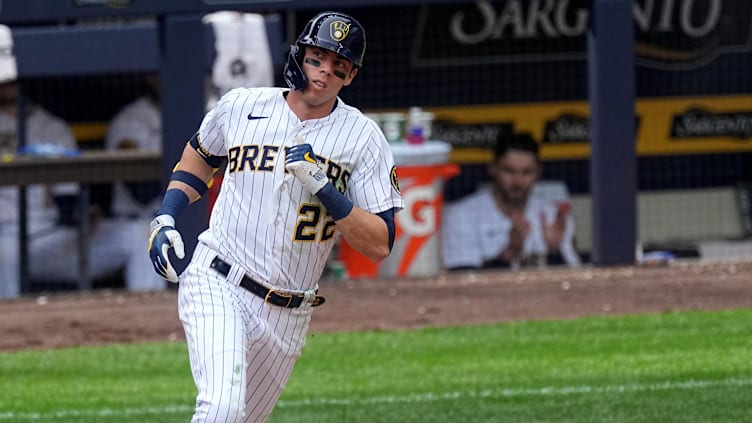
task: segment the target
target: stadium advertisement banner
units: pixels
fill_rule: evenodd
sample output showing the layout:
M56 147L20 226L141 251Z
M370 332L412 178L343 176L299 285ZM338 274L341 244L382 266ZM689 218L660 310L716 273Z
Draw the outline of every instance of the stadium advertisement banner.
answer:
M588 101L588 27L594 2L590 0L480 0L474 2L454 3L448 2L400 7L398 14L391 8L373 8L362 14L362 23L374 33L388 34L389 42L375 42L369 45L369 62L358 75L358 89L345 90L345 100L364 109L383 109L416 105L427 107ZM752 0L633 0L631 13L634 25L635 89L637 98L669 98L732 95L752 92ZM576 115L571 117L572 130L578 127ZM481 132L494 128L474 128Z
M541 156L545 160L562 160L588 158L590 150L589 146L590 134L589 105L586 101L488 105L459 107L441 107L429 109L437 115L432 137L452 143L451 160L456 163L483 163L490 160L495 140L500 132L528 132L542 144ZM742 152L752 152L752 94L741 95L637 99L635 120L638 156L663 155L708 154Z
M449 66L497 63L522 63L582 59L586 58L586 42L591 2L586 0L506 0L502 1L479 1L462 5L452 4L426 6L421 9L412 54L413 66ZM749 2L734 0L644 0L634 2L632 10L636 41L635 49L638 63L644 66L660 69L689 69L703 66L722 54L749 51L752 42L751 9Z

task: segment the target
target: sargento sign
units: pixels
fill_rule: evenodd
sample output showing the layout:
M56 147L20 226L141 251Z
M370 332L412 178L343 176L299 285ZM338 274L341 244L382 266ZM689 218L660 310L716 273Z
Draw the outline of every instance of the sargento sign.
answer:
M411 60L415 66L469 65L487 63L548 61L585 59L586 53L586 37L590 12L587 0L508 0L499 2L479 1L473 4L452 5L446 4L425 6L421 9ZM725 52L749 51L752 46L752 2L745 0L637 0L633 2L632 15L635 26L637 62L644 66L666 69L687 69L702 66Z
M671 131L671 137L677 139L717 137L727 137L749 142L752 137L752 110L722 113L715 113L710 111L698 109L692 109L683 113L675 115L672 122Z

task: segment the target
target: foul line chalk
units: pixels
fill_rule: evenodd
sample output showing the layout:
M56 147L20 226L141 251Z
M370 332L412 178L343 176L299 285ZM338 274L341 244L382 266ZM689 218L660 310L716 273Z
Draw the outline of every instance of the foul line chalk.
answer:
M365 405L370 404L416 403L463 399L538 396L560 396L590 394L609 394L613 393L703 389L707 388L752 385L752 379L729 378L718 380L705 380L671 381L658 383L593 386L584 385L574 386L531 388L517 388L471 391L464 391L410 394L398 396L381 396L358 398L316 398L300 400L280 400L276 407L287 408L334 405L339 406ZM48 420L58 418L131 416L188 414L194 409L190 405L167 405L162 407L136 407L113 409L107 408L95 410L60 410L52 412L0 412L0 421L27 421Z

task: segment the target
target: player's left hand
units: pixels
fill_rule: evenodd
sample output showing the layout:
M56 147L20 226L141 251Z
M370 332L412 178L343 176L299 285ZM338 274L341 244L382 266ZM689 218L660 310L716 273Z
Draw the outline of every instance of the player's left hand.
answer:
M288 148L285 160L285 168L294 175L302 182L304 186L310 193L315 194L329 182L324 172L319 167L311 145L307 143L304 143Z

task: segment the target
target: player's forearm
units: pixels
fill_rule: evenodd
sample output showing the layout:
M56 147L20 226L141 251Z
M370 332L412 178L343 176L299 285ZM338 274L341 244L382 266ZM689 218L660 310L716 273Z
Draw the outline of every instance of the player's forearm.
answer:
M156 215L168 215L175 219L190 204L199 199L208 189L208 182L212 176L214 171L212 167L207 164L191 147L187 146L184 150L180 161L176 166L174 170L159 209Z
M382 218L359 208L355 207L350 214L346 217L337 221L336 225L349 245L373 261L377 262L386 258L390 254L389 239L389 233L386 224Z
M191 147L187 145L182 154L180 161L175 170L181 170L193 175L205 183L210 181L214 173L214 169L206 163L204 159ZM195 201L201 196L199 192L186 183L179 180L172 179L169 183L167 189L179 189L185 192L191 202Z
M393 209L376 215L355 207L351 200L336 189L321 169L314 157L315 155L310 144L299 142L286 150L285 168L295 176L303 185L304 189L316 196L336 223L337 227L351 246L373 261L381 261L389 255L394 235L394 220Z

